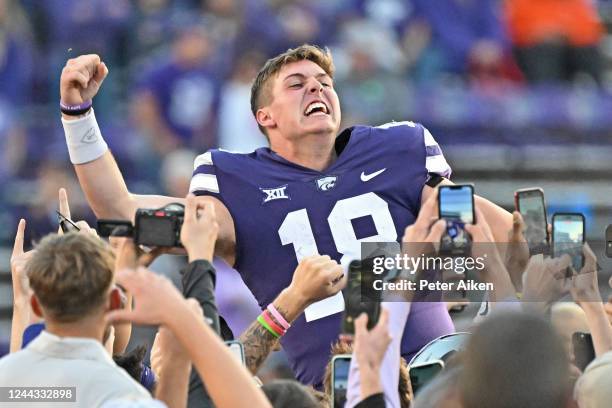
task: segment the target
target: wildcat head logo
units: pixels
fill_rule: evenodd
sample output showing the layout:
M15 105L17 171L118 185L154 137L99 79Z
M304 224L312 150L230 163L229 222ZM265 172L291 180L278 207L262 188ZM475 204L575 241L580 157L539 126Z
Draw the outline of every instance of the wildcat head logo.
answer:
M319 190L323 191L327 191L335 187L337 180L337 176L327 176L316 180L317 186Z

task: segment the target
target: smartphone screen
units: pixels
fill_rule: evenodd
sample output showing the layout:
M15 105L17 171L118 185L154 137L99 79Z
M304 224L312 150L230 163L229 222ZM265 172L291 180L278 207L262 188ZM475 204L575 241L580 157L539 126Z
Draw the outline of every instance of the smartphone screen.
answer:
M574 270L578 272L583 267L584 259L582 252L582 246L584 242L584 216L579 213L555 213L553 216L553 256L558 257L564 254L568 254L572 259L572 266Z
M419 390L436 376L444 367L444 362L437 360L429 362L412 366L409 369L409 375L413 391L415 395Z
M545 253L547 248L549 239L548 235L546 213L544 198L544 192L540 189L529 189L527 190L520 190L515 193L516 201L516 206L522 217L526 227L525 232L525 237L529 246L531 254Z
M346 394L347 390L349 369L351 360L351 355L338 355L333 357L332 364L332 392L333 408L344 408L346 401Z
M470 185L455 185L453 186L441 186L439 189L439 217L445 219L447 223L447 233L442 240L442 246L443 250L455 250L453 249L465 250L468 246L470 239L469 235L464 228L464 224L473 224L475 219L474 212L473 187Z

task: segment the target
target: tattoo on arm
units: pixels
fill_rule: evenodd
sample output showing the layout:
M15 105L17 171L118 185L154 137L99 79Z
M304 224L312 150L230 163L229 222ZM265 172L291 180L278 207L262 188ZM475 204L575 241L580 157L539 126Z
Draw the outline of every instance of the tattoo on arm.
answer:
M250 372L255 375L267 357L275 347L279 340L275 337L256 320L255 320L244 333L240 336L240 340L243 344L246 364ZM277 307L277 310L284 316L288 315L285 312Z

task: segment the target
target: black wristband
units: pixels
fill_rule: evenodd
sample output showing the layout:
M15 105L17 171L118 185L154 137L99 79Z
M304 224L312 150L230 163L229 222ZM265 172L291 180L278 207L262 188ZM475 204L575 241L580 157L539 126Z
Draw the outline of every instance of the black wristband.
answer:
M444 179L444 177L434 173L429 173L429 179L424 183L430 187L434 188L440 184Z
M72 116L79 116L84 114L88 112L92 107L92 100L90 100L78 105L67 105L60 101L60 108L61 112L67 115Z

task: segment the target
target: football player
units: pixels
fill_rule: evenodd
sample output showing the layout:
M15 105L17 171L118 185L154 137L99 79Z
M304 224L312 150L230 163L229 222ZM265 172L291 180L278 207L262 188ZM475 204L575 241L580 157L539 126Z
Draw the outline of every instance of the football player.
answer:
M219 225L216 253L237 269L263 309L291 282L292 274L300 260L314 254L325 254L343 265L360 257L360 241L397 242L406 227L413 223L421 205L440 183L448 183L451 170L434 138L424 126L411 122L393 122L378 127L354 126L339 133L341 114L339 99L333 84L334 67L330 51L304 44L269 60L260 71L252 86L251 107L259 126L271 145L249 154L237 154L219 150L208 151L196 158L190 192L214 203ZM132 219L137 208L153 208L182 200L171 197L134 195L128 191L121 174L99 131L90 103L109 70L97 55L85 55L68 61L61 76L61 100L62 116L70 157L89 203L98 217ZM343 303L342 292L312 305L292 325L281 340L296 376L302 383L320 386L332 343L338 338ZM455 331L452 322L443 303L414 303L402 339L402 355L409 357L434 338ZM512 226L512 215L483 198L476 197L476 205L492 227L495 240L504 243Z

